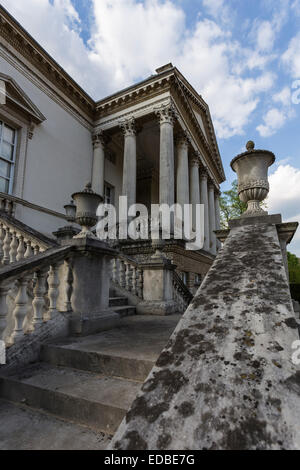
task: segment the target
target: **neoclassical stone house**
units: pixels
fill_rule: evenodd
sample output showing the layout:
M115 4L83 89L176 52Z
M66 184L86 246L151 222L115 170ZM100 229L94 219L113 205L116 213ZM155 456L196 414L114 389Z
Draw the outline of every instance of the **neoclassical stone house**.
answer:
M208 106L175 66L169 64L157 69L156 73L145 80L95 103L74 81L2 7L0 13L0 79L6 90L6 101L0 107L1 140L0 157L1 166L0 183L1 192L9 195L5 203L13 207L15 218L32 228L49 237L65 224L64 205L68 203L72 193L82 188L86 182L91 181L93 189L118 208L119 195L127 195L129 203L141 203L149 207L151 203L201 203L205 205L205 244L203 250L195 252L185 250L184 242L171 240L165 247L165 253L177 266L178 273L193 292L211 266L218 247L214 230L219 228L219 186L225 179L222 163ZM151 242L123 244L121 248L126 254L144 260L154 252Z

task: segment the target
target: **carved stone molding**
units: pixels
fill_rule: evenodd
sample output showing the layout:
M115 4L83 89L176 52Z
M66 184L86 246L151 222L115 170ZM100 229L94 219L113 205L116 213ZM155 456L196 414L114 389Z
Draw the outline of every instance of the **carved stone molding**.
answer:
M200 174L200 179L206 180L207 181L209 176L207 170L205 169L201 169Z
M106 142L106 139L103 132L102 131L98 131L98 132L92 135L92 141L94 150L95 149L100 147L101 146L105 146Z
M136 121L134 117L132 117L127 120L120 122L119 125L125 137L131 136L135 136L137 132L137 130Z
M191 139L187 131L182 131L176 134L175 137L175 144L179 147L185 147L185 148L189 147L190 143L191 143Z
M240 193L249 189L258 188L266 189L269 193L270 186L268 181L260 179L261 180L250 180L243 183L239 183L238 186L238 193Z
M174 122L177 116L177 113L175 107L172 102L170 102L166 104L155 110L155 114L159 117L160 121L160 125L167 124L174 125Z
M191 167L195 167L195 166L199 168L200 166L200 161L198 156L197 155L193 155L190 159L190 163Z

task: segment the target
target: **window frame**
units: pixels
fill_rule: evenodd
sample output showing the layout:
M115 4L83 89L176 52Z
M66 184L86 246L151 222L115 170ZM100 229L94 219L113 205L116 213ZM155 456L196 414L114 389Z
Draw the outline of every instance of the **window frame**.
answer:
M104 204L109 204L114 205L115 201L115 188L114 186L110 184L105 181L104 184ZM107 188L111 190L111 201L109 202L106 201L106 190Z
M10 173L9 177L5 177L1 175L0 177L7 181L8 181L8 189L7 194L12 196L13 192L16 161L18 140L17 135L18 137L18 130L13 126L8 123L4 119L0 117L1 136L0 137L0 160L4 161L10 165ZM13 130L14 134L14 140L12 145L13 147L13 152L12 159L10 160L3 156L1 152L4 139L4 130L5 126Z

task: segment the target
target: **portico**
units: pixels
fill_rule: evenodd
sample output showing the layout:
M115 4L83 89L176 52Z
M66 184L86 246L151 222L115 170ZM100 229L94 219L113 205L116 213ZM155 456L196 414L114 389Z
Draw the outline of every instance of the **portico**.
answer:
M180 92L174 85L174 78L178 71L170 65L149 80L140 90L138 85L98 104L99 116L94 133L94 160L92 177L93 189L104 194L106 185L110 186L114 193L114 202L117 208L119 195L128 196L128 206L136 203L143 204L149 209L152 204L165 204L169 206L191 204L195 207L199 203L204 205L204 221L205 241L201 253L193 253L193 258L199 256L199 263L191 260L191 253L186 252L181 242L173 240L166 244L173 253L168 255L178 264L180 273L192 273L192 285L196 277L203 278L219 248L214 232L220 226L219 203L219 185L224 179L223 170L206 105L180 74L185 90ZM150 243L143 242L133 244L127 243L125 250L135 256L145 255L150 252ZM107 156L112 153L116 156L113 164ZM180 251L180 256L175 256L174 251ZM203 264L203 257L208 264ZM195 210L192 218L195 220Z

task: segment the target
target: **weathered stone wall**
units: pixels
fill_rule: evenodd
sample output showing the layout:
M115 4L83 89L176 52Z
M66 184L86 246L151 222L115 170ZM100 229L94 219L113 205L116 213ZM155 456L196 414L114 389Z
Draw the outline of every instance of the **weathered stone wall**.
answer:
M292 361L292 345L299 337L291 300L276 226L264 223L233 228L194 300L183 317L115 436L110 448L119 449L191 449L300 449L300 370Z

